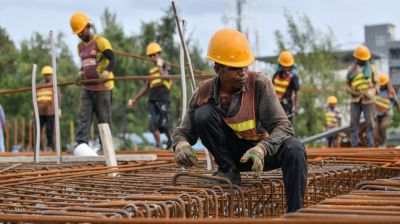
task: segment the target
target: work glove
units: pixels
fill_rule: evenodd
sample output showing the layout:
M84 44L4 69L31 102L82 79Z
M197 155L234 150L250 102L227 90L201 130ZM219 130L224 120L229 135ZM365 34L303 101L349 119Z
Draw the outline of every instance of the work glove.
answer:
M266 149L261 145L259 144L255 146L246 151L246 153L241 157L240 161L241 163L245 163L251 158L253 162L252 170L254 171L254 177L257 178L262 174L264 165L264 158L266 154Z
M99 76L99 78L97 82L100 83L102 83L106 81L109 77L110 72L106 70L104 70Z
M186 141L182 141L178 143L175 148L175 160L178 165L185 168L189 168L197 164L197 157L195 153L190 144Z
M83 71L79 71L77 77L74 82L75 85L80 86L82 85L81 81L84 80Z
M127 104L127 105L129 108L133 108L135 105L137 101L134 97L133 99L130 99Z
M62 109L59 109L58 112L60 118L62 115Z
M162 67L164 63L163 59L159 58L157 58L156 64L158 67Z

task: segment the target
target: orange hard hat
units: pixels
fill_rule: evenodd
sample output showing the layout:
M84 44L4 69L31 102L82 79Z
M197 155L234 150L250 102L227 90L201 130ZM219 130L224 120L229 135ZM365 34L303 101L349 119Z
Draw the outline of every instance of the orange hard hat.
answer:
M162 49L159 44L158 44L154 42L152 43L151 43L147 46L146 53L148 55L149 55L161 52L162 50Z
M390 80L389 76L386 74L380 74L379 78L379 82L381 86L383 86L387 84L388 84L388 83Z
M232 67L246 67L252 64L255 60L246 37L238 31L233 29L229 29L225 28L218 31L213 35L209 43L208 48L207 58L211 60L220 64Z
M90 22L89 17L85 14L81 12L77 12L71 17L70 21L70 25L74 34L78 34L78 33L82 32L89 23Z
M355 50L353 54L354 57L358 59L363 61L367 61L371 58L371 54L368 48L364 45L359 45Z
M294 58L292 54L289 51L285 50L280 53L278 58L278 62L281 66L288 67L292 66L294 63Z
M327 100L327 104L337 104L337 98L334 96L329 96Z

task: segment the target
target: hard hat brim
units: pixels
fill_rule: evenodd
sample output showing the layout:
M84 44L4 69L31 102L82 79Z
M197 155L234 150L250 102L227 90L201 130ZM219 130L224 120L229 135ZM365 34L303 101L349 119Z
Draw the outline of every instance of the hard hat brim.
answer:
M252 54L248 59L243 61L237 62L228 62L221 60L216 59L212 57L208 56L206 57L210 60L218 63L224 65L232 67L245 67L249 66L254 63L255 58L254 57Z

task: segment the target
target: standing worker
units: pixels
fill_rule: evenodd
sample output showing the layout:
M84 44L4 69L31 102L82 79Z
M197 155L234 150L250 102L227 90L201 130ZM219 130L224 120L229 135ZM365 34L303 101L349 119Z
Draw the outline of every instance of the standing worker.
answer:
M128 101L128 107L133 108L139 99L149 90L148 103L148 109L150 120L150 129L155 139L157 148L163 148L160 138L160 133L165 133L168 139L167 145L167 149L171 148L172 142L171 131L168 126L168 117L170 102L170 89L172 84L172 80L162 79L156 78L162 76L169 76L171 73L171 68L169 64L164 62L160 55L162 50L159 44L155 43L150 43L147 47L146 54L155 65L149 69L149 76L154 77L154 79L148 80L144 86L140 90L138 94Z
M326 129L328 130L339 127L341 126L341 122L342 118L341 114L337 108L336 109L337 102L337 98L334 96L329 96L327 100L328 107L327 111L325 115L326 121ZM339 134L338 134L327 137L327 146L330 147L334 147L336 148L340 146L340 139Z
M358 147L359 143L359 125L361 112L364 112L364 117L366 121L367 128L366 133L368 147L374 147L374 131L376 127L375 120L375 97L379 89L378 76L373 65L370 63L371 55L369 49L363 45L359 45L355 50L353 54L357 62L349 66L347 76L347 87L346 91L350 93L351 97L350 113L350 142L352 147Z
M278 61L277 69L273 77L272 81L277 96L284 110L288 116L290 121L292 121L292 117L298 114L300 101L299 96L299 91L300 87L299 80L297 74L297 67L294 62L294 58L292 54L288 51L284 50L279 54Z
M228 178L233 184L241 185L240 171L254 171L254 177L258 177L265 171L282 168L288 212L293 212L303 206L304 194L307 172L307 164L304 146L298 140L293 137L294 132L293 128L277 98L272 84L265 74L247 70L254 61L254 57L251 52L247 39L242 33L231 29L222 29L215 33L209 42L207 58L214 62L214 69L218 76L202 82L190 100L189 107L181 124L173 134L173 146L175 153L175 159L178 165L188 168L196 164L197 158L191 146L195 144L199 137L213 156L218 166L218 170L214 175Z
M46 137L47 143L44 151L51 151L53 144L53 137L55 110L54 108L53 89L52 85L44 88L37 88L37 101L39 113L40 127L41 131L45 126L46 132ZM51 84L52 80L53 70L51 66L44 66L41 71L41 75L43 76L44 80L44 84ZM61 114L61 109L58 109L58 113ZM61 94L58 94L59 98L60 98ZM60 102L59 106L62 104ZM61 102L61 100L58 101Z
M379 76L380 90L379 95L376 96L375 106L377 113L376 121L377 127L377 132L376 136L379 137L379 147L386 147L387 141L387 129L390 125L392 121L393 111L393 106L396 101L397 104L396 93L393 87L390 82L389 76L386 74L382 74Z
M114 77L112 71L115 67L116 63L115 57L110 42L106 39L98 35L94 35L91 31L92 26L86 14L77 11L70 19L70 25L74 34L78 35L81 40L78 45L78 52L82 62L82 66L78 76L77 84L80 85L80 80L98 79L96 82L86 83L81 86L79 113L76 135L76 140L78 145L83 144L87 145L90 137L90 129L93 115L95 113L98 123L107 123L111 126L111 114L112 92L114 85L114 81L106 81Z

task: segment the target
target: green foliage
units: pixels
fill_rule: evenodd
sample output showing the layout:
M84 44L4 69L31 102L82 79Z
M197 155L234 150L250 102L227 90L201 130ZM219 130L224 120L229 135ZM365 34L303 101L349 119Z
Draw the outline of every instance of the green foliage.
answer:
M329 32L325 34L315 29L307 16L299 16L295 19L291 14L285 12L288 28L287 32L276 31L275 34L279 51L286 49L290 50L295 56L295 60L298 67L298 74L300 81L300 106L304 109L304 113L294 118L293 124L298 137L310 136L314 134L319 133L324 130L326 104L326 100L329 95L336 95L341 103L344 95L344 93L325 91L328 89L336 89L342 85L344 81L335 76L333 72L338 66L334 64L333 55L333 33ZM310 91L302 91L304 90L312 90ZM288 37L288 40L283 39Z

